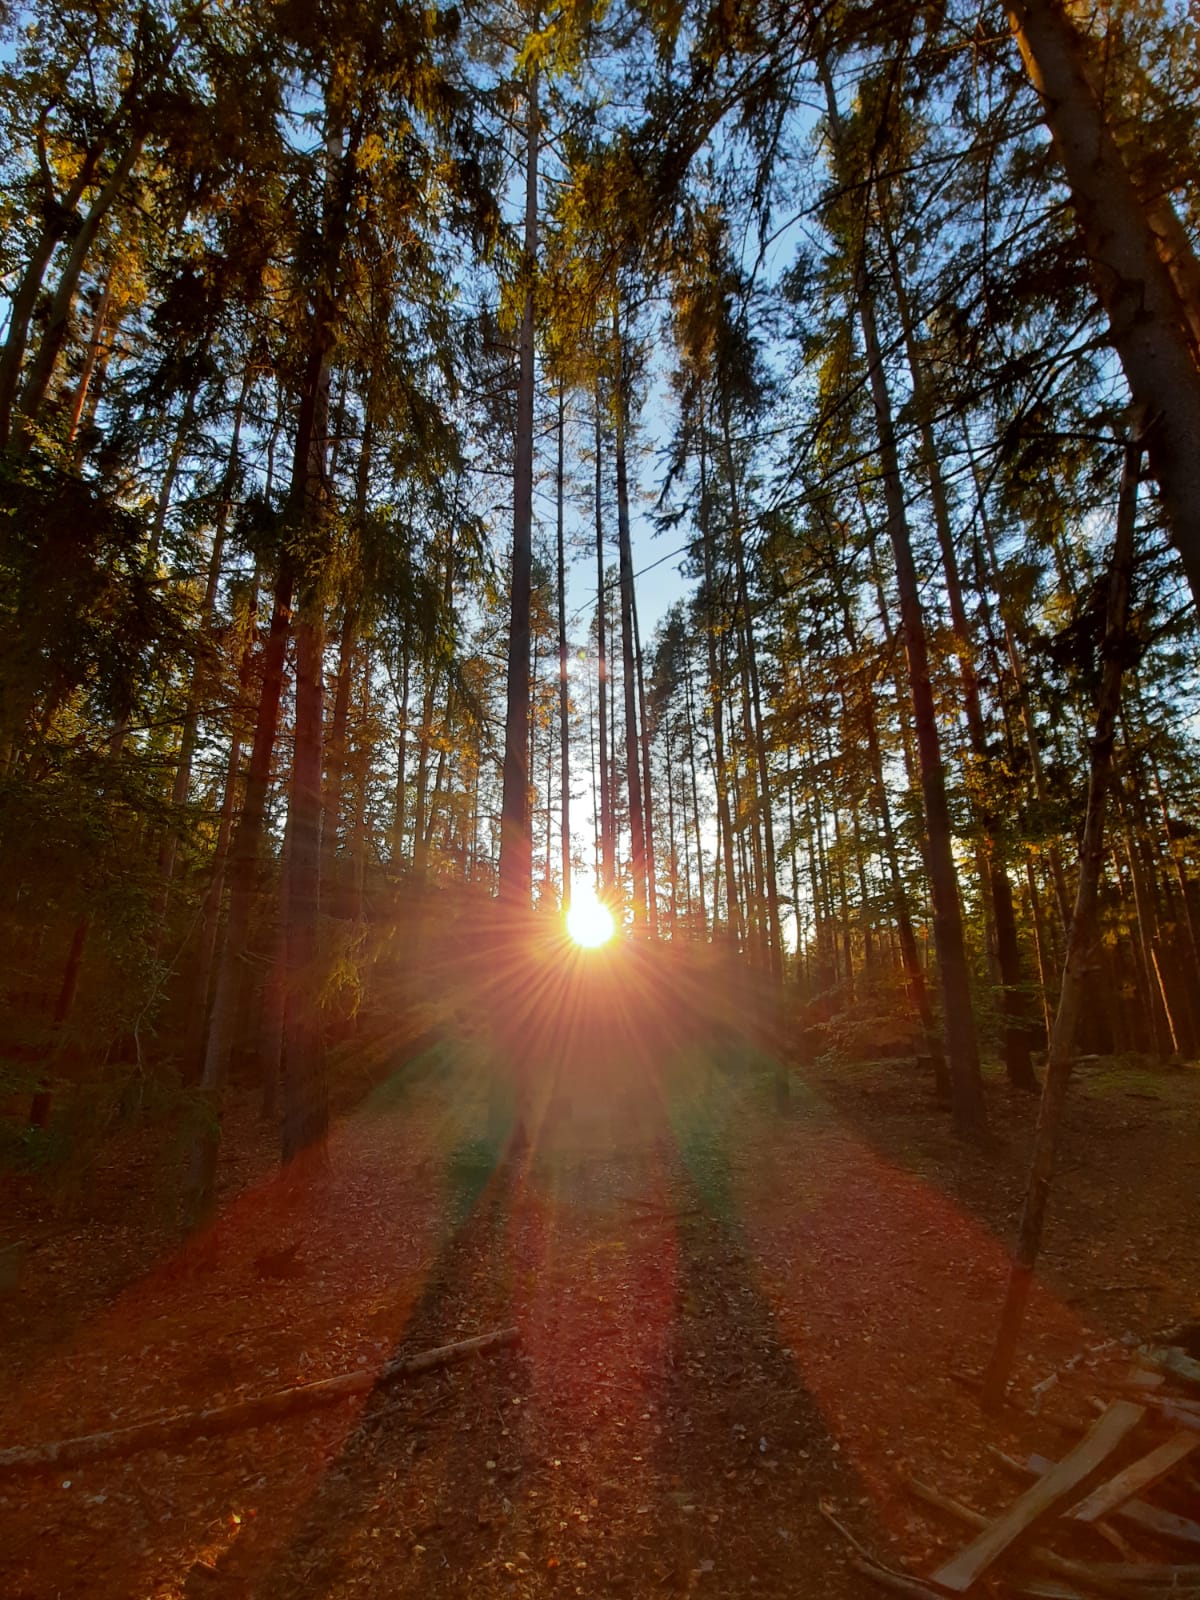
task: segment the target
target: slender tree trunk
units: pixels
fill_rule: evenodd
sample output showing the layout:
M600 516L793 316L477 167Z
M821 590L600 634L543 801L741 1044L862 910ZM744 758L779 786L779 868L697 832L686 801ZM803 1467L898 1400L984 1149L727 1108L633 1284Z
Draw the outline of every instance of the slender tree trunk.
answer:
M696 847L698 902L700 913L700 937L703 942L707 940L708 932L706 924L703 852L695 752L696 713L690 669L685 678L688 726L688 756Z
M84 954L92 920L90 913L79 919L73 930L51 1021L50 1036L45 1047L46 1064L31 1100L28 1125L35 1128L45 1128L49 1122L53 1100L53 1093L49 1073L51 1064L63 1041L63 1036L73 1009L78 989Z
M726 400L721 411L722 429L731 501L732 531L737 597L742 619L746 669L749 693L751 750L747 752L752 766L762 850L766 916L766 939L769 970L776 983L782 983L782 941L778 894L777 868L768 752L763 721L761 687L745 557L741 505L732 440L729 408Z
M613 333L617 365L615 391L615 456L617 495L626 771L629 813L633 891L633 923L636 931L645 931L647 923L647 894L645 817L640 777L636 702L637 686L633 628L634 586L630 531L626 451L626 401L621 342L623 336L617 300L614 296Z
M406 823L406 788L407 778L406 763L408 736L408 715L410 684L409 653L406 639L402 648L401 671L401 689L398 722L397 753L397 772L394 795L390 860L393 872L399 871L403 864L403 848Z
M644 677L644 667L636 598L636 586L631 589L631 602L640 725L640 736L642 787L645 810L645 841L649 928L650 936L657 938L659 931L652 780L650 752L650 735Z
M897 576L901 619L917 742L929 854L930 884L955 1128L962 1137L981 1137L987 1125L952 842L952 835L929 667L925 627L905 508L891 409L874 311L865 272L860 262L857 274L858 309L867 356L888 512L888 524Z
M1079 857L1078 885L1058 1006L1052 1033L1027 1190L996 1342L983 1380L984 1407L998 1407L1006 1388L1039 1251L1081 1015L1097 956L1097 905L1103 858L1103 830L1128 630L1129 597L1134 563L1137 488L1142 450L1140 438L1127 443L1111 565L1101 657L1102 672L1090 758L1088 799Z
M598 387L595 399L595 474L594 495L597 574L598 714L600 830L600 898L611 894L615 881L613 806L607 753L609 745L608 728L609 671L607 653L607 615L603 528L602 483L602 450L603 438L600 395Z
M251 377L247 371L235 410L230 446L214 528L205 588L197 618L197 632L203 638L210 628L216 605L237 464L244 407ZM199 658L194 665L186 704L171 798L172 809L178 815L188 798L204 688L205 663ZM159 869L164 885L169 885L173 877L180 838L179 827L172 827L163 843L159 859ZM160 910L166 914L166 893Z
M208 1036L210 998L214 983L221 914L238 787L253 656L253 624L257 605L258 575L256 571L251 612L247 624L239 669L237 705L235 709L217 832L210 869L210 877L201 912L201 930L195 961L196 979L192 990L191 1015L186 1038L182 1075L186 1083L195 1084L203 1074L205 1042Z
M72 405L68 436L68 443L74 443L79 433L85 408L99 362L101 345L107 331L109 314L112 301L113 265L111 261L105 274L103 287L94 317L84 363L76 388Z
M237 1000L258 879L267 797L281 701L285 657L290 634L294 577L290 559L285 557L277 578L271 622L262 660L262 679L254 737L242 808L233 836L229 856L230 901L222 945L217 959L211 1006L199 1084L206 1103L204 1122L194 1137L186 1183L186 1204L194 1222L204 1221L211 1206L220 1134L221 1097L235 1030Z
M726 932L735 941L741 943L741 923L734 858L733 826L729 808L723 723L725 678L720 648L723 631L722 610L717 585L716 559L708 499L706 435L703 399L701 394L699 421L700 517L704 580L708 612L706 635L709 676L709 699L712 733L712 756L718 828L718 861L723 859L726 897ZM719 908L714 882L713 928L715 936L719 928Z
M568 652L566 606L566 574L564 521L565 437L565 393L561 385L558 398L556 496L557 607L559 678L560 796L560 843L562 866L562 906L564 913L569 910L571 898L570 766Z
M981 701L975 645L966 611L947 495L932 425L932 408L923 359L917 343L906 290L887 218L886 196L878 183L883 232L904 340L921 438L925 474L931 497L958 662L972 760L979 772L975 788L986 788L991 761ZM991 904L1004 1019L1004 1060L1009 1081L1018 1089L1037 1090L1030 1052L1030 1000L1022 967L1011 885L1008 875L1002 828L992 808L977 796L973 803L980 832L982 885Z
M525 279L523 311L519 334L516 448L514 472L514 523L499 868L499 896L512 908L528 908L532 895L532 845L529 788L529 773L533 452L535 363L534 332L534 282L537 270L539 121L537 69L529 72L526 123L526 170L523 269Z

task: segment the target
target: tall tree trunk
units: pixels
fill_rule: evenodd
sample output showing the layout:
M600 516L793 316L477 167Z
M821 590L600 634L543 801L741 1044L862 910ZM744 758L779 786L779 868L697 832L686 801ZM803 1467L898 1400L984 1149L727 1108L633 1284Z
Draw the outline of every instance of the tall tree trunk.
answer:
M692 679L690 669L685 677L688 730L688 758L696 847L698 902L700 914L700 940L707 941L703 852L695 752L696 717Z
M190 1019L185 1044L182 1077L191 1086L203 1075L205 1042L208 1036L210 996L215 983L215 967L226 876L235 812L254 652L253 647L254 618L257 608L259 580L256 570L239 670L237 703L235 707L215 844L211 861L209 882L201 909L201 928L195 961L195 980L192 990Z
M560 385L558 401L557 438L556 505L557 607L559 678L560 796L560 843L562 866L562 907L564 912L569 911L571 898L570 769L568 651L566 606L566 574L564 521L565 393Z
M987 1125L981 1077L944 774L929 667L925 627L905 507L890 403L872 300L861 260L856 274L859 317L866 350L888 513L888 527L896 570L901 620L917 743L929 854L930 885L942 997L947 1062L950 1076L955 1129L964 1137L982 1137Z
M725 677L720 643L724 630L720 598L718 593L715 540L711 527L707 480L707 453L703 394L701 390L699 406L700 523L705 591L708 611L706 641L709 676L709 701L712 733L712 760L717 812L718 840L717 865L723 860L726 886L726 932L733 941L741 943L741 923L734 858L733 826L729 808L723 723ZM720 925L716 880L714 886L713 927L715 937Z
M257 886L267 798L279 716L286 651L290 635L294 574L290 558L285 555L277 577L271 621L262 659L262 678L253 744L241 811L231 844L227 874L230 885L230 900L222 944L218 955L199 1086L205 1101L204 1120L193 1139L186 1184L186 1206L194 1222L204 1221L211 1207L220 1135L221 1098L235 1032L237 1000Z
M408 714L410 687L410 667L408 646L406 638L402 645L401 672L401 687L398 710L397 749L397 773L394 793L391 837L390 864L394 873L399 871L403 864L403 848L406 825L406 805L408 722Z
M992 806L980 795L987 787L991 762L981 701L975 645L966 610L948 501L931 420L933 412L923 357L919 349L902 274L888 222L886 194L878 183L882 228L905 346L920 434L925 475L931 498L958 662L971 756L977 770L973 803L980 831L983 887L991 903L1004 1019L1004 1057L1008 1080L1017 1088L1034 1091L1038 1087L1030 1052L1030 996L1025 983L1002 828Z
M342 597L342 617L333 711L325 755L326 776L322 833L323 871L328 892L335 900L339 894L337 875L339 835L347 755L347 738L355 652L358 645L361 601L361 573L350 573L344 586ZM364 403L363 436L356 466L353 516L360 535L365 524L374 432L374 411L372 386L369 380Z
M646 866L649 930L651 937L658 937L659 923L657 897L657 878L655 852L654 811L650 752L651 744L644 676L644 666L636 597L636 587L631 591L633 633L637 675L637 687L640 722L640 738L642 785L645 814Z
M235 409L230 444L215 521L205 588L197 618L197 632L202 639L210 628L215 609L235 480L244 408L251 376L247 369ZM171 797L172 810L178 815L187 801L198 730L207 664L200 657L194 665L186 703ZM173 825L163 842L159 859L159 869L165 888L173 878L180 836L179 827ZM165 915L167 896L165 891L161 909Z
M721 408L722 431L729 484L737 599L741 614L750 707L751 762L753 773L759 830L761 834L766 914L766 938L769 969L777 984L782 982L782 940L778 893L777 867L768 751L763 720L761 686L745 556L742 512L732 440L730 411L726 397Z
M1061 162L1100 300L1109 319L1111 337L1136 404L1144 407L1148 421L1145 445L1172 535L1195 600L1200 605L1200 370L1193 356L1189 323L1176 281L1160 253L1158 238L1106 119L1091 79L1087 43L1079 36L1061 0L1008 0L1007 12L1028 73L1042 101L1044 116Z
M644 931L647 924L647 894L645 817L640 777L636 699L637 686L633 628L634 586L631 545L626 453L626 397L621 342L623 337L618 306L619 286L614 297L613 332L617 375L614 387L615 409L615 460L617 484L618 528L626 769L631 847L631 867L633 886L633 919L635 930Z
M1127 638L1129 598L1133 570L1137 488L1143 443L1136 437L1126 445L1101 651L1102 672L1090 758L1088 798L1080 850L1078 884L1058 1007L1051 1038L1028 1185L996 1341L984 1378L982 1399L985 1407L997 1407L1004 1395L1033 1278L1054 1171L1057 1146L1075 1052L1077 1031L1097 954L1096 912L1103 857L1103 829Z
M602 451L603 437L600 394L598 385L595 400L595 472L594 495L596 559L597 565L598 712L600 837L600 898L611 894L615 881L613 806L608 763L608 718L609 670L607 652L606 574L604 556L602 489Z
M525 205L523 263L524 297L518 344L519 361L514 479L513 544L499 867L499 897L513 908L528 908L532 895L532 844L529 787L529 773L533 453L535 360L534 331L534 285L537 268L539 119L537 69L530 68L527 95Z

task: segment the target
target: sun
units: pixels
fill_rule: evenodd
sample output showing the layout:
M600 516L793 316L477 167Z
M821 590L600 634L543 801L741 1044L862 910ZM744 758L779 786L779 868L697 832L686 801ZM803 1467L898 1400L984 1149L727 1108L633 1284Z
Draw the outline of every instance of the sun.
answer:
M615 932L615 923L611 912L589 892L576 890L566 917L567 933L577 945L587 949L598 948L612 938Z

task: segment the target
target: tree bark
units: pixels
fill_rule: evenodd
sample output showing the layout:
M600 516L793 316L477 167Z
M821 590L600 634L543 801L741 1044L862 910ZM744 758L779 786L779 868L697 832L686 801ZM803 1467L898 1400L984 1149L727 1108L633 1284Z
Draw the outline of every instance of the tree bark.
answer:
M871 295L861 261L856 275L859 317L866 349L888 513L888 527L896 569L901 620L916 735L924 805L934 929L943 1004L943 1018L955 1129L961 1136L977 1138L985 1134L987 1125L952 842L952 835L929 667L925 627L907 520L889 396Z
M613 334L617 373L615 385L615 455L617 495L626 771L631 845L630 859L633 887L633 921L635 930L644 931L647 924L647 896L645 818L639 767L636 669L633 630L634 585L631 546L626 455L626 400L621 343L622 335L617 297L613 300Z
M571 901L570 754L569 699L564 510L565 488L565 393L560 385L558 402L556 497L557 610L559 675L560 799L560 843L562 866L562 910L569 911Z
M990 758L981 700L975 644L966 612L947 494L932 425L932 407L923 359L917 341L906 290L888 222L886 196L879 184L882 227L904 340L920 434L923 460L941 556L961 684L972 762L975 767L973 805L981 835L982 886L991 902L1004 1020L1004 1058L1008 1080L1017 1088L1033 1091L1038 1087L1030 1052L1030 998L1022 969L1012 891L1001 824L986 796Z
M1061 162L1099 296L1109 320L1110 334L1136 404L1146 409L1145 453L1158 484L1172 538L1181 557L1194 600L1200 605L1200 371L1192 355L1191 331L1175 278L1160 254L1158 236L1107 122L1090 78L1086 42L1079 36L1060 0L1008 0L1008 16L1028 74L1041 99L1045 118Z
M64 340L83 269L102 223L121 192L141 152L147 134L139 133L132 138L118 159L74 237L51 301L41 340L20 391L19 410L30 421L36 420L45 401Z
M600 396L598 386L595 401L595 472L594 497L597 580L598 717L600 829L600 898L612 893L615 877L612 802L607 755L609 671L608 667L605 588L606 579L604 555L602 491L602 449L603 439Z
M532 538L533 452L535 361L534 332L534 282L537 270L539 121L537 69L529 73L526 121L526 179L523 266L525 281L523 310L518 343L518 378L513 523L513 543L499 865L500 898L513 908L527 908L532 898L532 846L529 783Z

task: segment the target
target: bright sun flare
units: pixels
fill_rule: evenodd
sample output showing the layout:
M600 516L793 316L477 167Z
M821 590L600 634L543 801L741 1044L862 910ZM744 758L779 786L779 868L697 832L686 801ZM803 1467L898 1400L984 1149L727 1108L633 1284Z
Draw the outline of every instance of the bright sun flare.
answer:
M566 917L567 931L575 943L585 948L597 948L609 940L615 932L615 924L611 912L592 896L581 894L577 891Z

